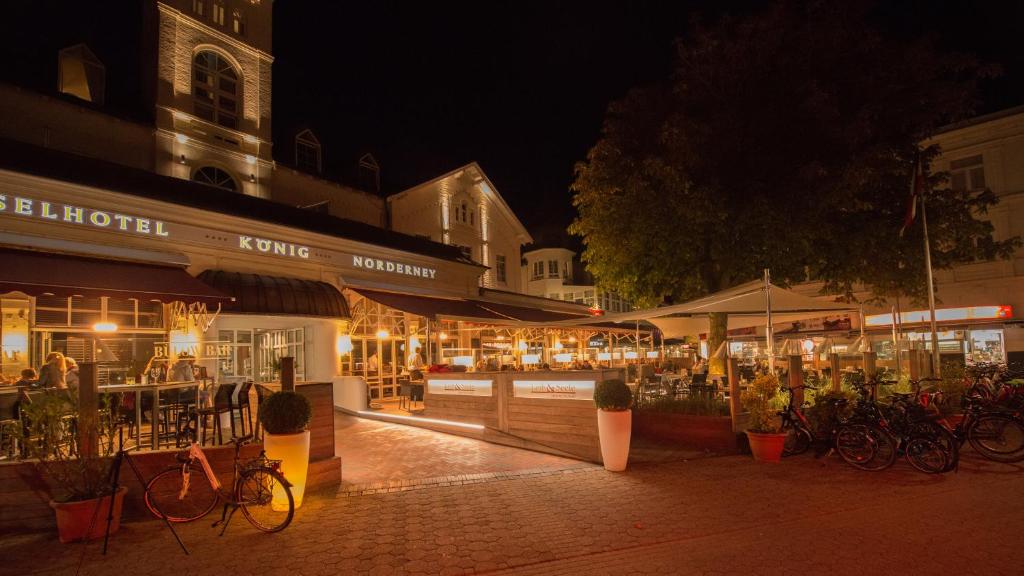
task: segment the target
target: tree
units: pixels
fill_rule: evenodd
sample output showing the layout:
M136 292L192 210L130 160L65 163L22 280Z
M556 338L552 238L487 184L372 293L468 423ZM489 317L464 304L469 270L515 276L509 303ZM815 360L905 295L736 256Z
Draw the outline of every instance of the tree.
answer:
M920 228L899 239L917 146L944 125L973 113L979 80L994 71L967 55L940 53L928 40L894 41L867 27L868 11L861 5L783 2L751 17L725 18L711 26L695 26L687 40L677 42L678 57L670 80L633 90L608 108L601 137L576 169L573 190L578 216L569 231L583 237L583 259L599 286L616 291L643 306L698 297L758 278L763 268L771 268L773 281L784 284L821 279L827 292L851 300L856 286L867 285L874 299L924 294ZM962 262L1008 255L1019 241L993 241L991 225L979 218L997 199L989 192L954 192L940 189L945 177L938 173L930 179L937 192L928 200L934 267L943 268ZM715 350L725 336L727 318L713 317L708 349ZM926 162L939 153L934 147L922 151Z

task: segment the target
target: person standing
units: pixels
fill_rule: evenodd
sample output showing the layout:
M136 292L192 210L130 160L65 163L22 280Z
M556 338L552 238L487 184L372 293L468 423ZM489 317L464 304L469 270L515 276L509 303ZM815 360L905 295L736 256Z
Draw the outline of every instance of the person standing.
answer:
M65 379L67 386L77 388L80 382L79 373L79 366L74 358L70 357L65 357L66 372Z
M65 358L62 353L54 351L48 354L46 358L46 363L41 367L37 386L45 388L67 389L66 374L67 370L66 367Z

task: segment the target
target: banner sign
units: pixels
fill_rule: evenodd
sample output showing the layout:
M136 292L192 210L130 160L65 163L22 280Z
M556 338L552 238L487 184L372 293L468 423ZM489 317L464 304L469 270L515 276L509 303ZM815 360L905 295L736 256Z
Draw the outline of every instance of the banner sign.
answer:
M427 379L427 393L434 395L447 395L480 396L488 397L492 396L493 384L493 380L460 380L438 379Z
M589 400L593 400L595 385L595 380L566 381L519 380L513 380L514 397L519 398L554 399Z

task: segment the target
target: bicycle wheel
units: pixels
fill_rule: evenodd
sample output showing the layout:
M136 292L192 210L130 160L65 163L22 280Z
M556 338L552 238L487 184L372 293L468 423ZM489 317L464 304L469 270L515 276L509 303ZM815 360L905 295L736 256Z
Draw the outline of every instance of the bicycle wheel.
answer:
M841 427L836 433L836 450L845 461L856 468L869 471L877 471L890 467L895 461L897 454L895 442L889 435L874 426L861 424L854 424Z
M1024 460L1024 424L1010 416L999 414L987 414L979 417L967 431L967 437L972 447L985 457L991 460L1004 463L1012 463Z
M926 438L936 443L945 451L947 460L945 468L942 472L946 472L951 471L957 467L959 460L959 443L954 435L949 429L935 421L925 421L916 423L911 427L911 435L914 437L921 437Z
M143 501L152 514L158 518L166 517L170 522L189 522L205 516L216 506L219 496L201 467L188 466L188 482L181 466L174 466L158 474L147 483Z
M925 437L916 437L909 440L905 447L905 456L908 462L919 471L930 474L938 474L946 471L950 459L946 451L939 443Z
M786 434L782 455L787 457L790 456L802 454L808 450L812 440L809 432L801 426L795 426L789 425L781 431Z
M256 528L265 532L278 532L288 526L294 515L294 501L290 488L279 473L269 467L257 467L242 472L236 484L235 498L244 516Z

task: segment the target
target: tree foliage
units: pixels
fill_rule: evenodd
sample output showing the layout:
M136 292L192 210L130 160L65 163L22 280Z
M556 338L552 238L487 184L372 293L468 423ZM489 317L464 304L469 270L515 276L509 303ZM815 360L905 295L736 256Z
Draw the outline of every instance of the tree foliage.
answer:
M777 283L822 280L826 292L852 299L857 286L869 287L872 299L925 294L920 221L900 239L914 159L920 153L928 163L940 152L933 146L918 150L938 128L974 113L978 81L995 70L966 55L941 53L927 40L889 39L868 26L869 12L862 4L782 2L757 15L724 19L710 26L695 25L685 40L678 41L675 71L666 82L634 89L608 108L600 139L576 168L573 190L578 216L569 229L584 240L583 260L601 286L616 291L644 306L696 297L757 278L768 267ZM997 201L991 191L954 192L945 188L945 174L932 174L928 213L935 268L1010 255L1018 240L995 241L983 213Z

